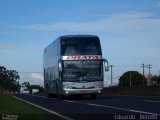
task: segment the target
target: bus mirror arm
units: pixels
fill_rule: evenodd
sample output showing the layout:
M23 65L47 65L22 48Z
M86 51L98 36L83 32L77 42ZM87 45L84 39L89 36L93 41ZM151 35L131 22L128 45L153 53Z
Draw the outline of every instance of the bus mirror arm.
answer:
M105 70L105 71L109 71L109 64L108 60L104 59L103 59Z
M63 71L62 65L62 61L60 59L58 62L58 71L61 72Z

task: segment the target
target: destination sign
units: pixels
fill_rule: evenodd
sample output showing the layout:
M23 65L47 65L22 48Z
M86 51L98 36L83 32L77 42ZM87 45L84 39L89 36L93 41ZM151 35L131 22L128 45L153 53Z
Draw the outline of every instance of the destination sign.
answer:
M62 59L65 60L87 60L98 59L102 59L102 57L98 55L83 55L85 56L81 55L83 56L63 56Z

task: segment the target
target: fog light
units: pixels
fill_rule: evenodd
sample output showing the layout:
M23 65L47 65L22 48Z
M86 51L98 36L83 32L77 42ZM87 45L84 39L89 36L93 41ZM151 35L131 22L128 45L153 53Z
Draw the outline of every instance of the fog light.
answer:
M101 91L98 91L98 93L101 93Z
M64 92L67 94L68 94L68 91Z

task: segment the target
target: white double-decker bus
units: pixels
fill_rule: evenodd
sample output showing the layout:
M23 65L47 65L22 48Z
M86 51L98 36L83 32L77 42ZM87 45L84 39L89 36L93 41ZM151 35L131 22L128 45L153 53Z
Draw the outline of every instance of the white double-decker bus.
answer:
M104 72L109 70L109 65L107 60L103 59L99 37L94 35L68 35L64 36L60 36L47 47L45 48L44 53L43 59L44 71L44 84L45 90L47 93L49 98L52 94L56 94L60 99L62 96L73 95L91 95L91 98L96 98L97 94L101 93L103 88Z

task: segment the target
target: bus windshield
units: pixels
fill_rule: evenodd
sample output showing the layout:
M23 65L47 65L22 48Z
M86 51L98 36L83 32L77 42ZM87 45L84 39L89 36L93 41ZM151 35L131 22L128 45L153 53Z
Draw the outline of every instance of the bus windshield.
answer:
M62 77L63 79L63 81L80 81L78 82L85 81L93 81L102 80L103 78L103 71L102 62L99 60L83 60L79 61L75 60L77 61L71 60L73 61L69 61L65 60L67 61L63 61L63 65L64 69Z
M63 38L61 41L61 50L62 56L78 55L102 55L101 50L100 42L98 37L72 37L68 38Z

